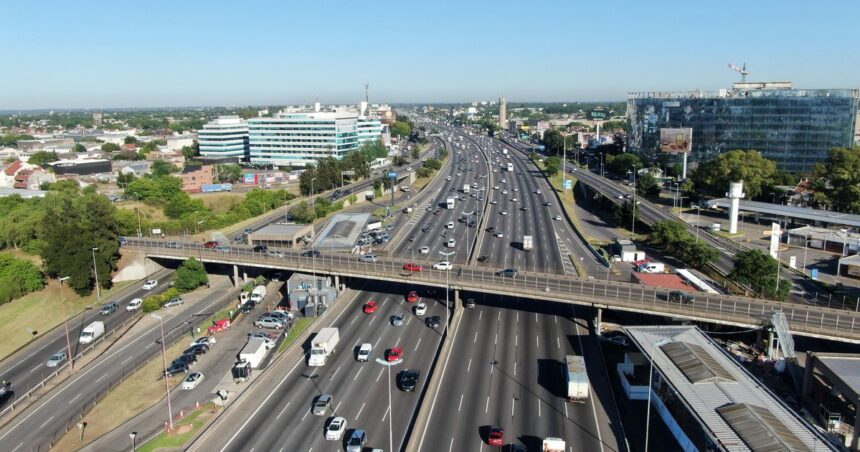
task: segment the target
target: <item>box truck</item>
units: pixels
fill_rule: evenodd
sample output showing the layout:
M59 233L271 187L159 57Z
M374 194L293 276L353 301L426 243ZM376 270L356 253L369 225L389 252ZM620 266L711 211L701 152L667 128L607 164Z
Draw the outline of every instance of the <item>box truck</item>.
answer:
M649 262L639 265L638 268L639 272L644 273L661 273L665 272L665 266L663 263L655 262Z
M560 438L548 437L544 439L542 445L542 452L566 452L566 445L564 440Z
M251 376L251 364L247 361L240 361L235 364L231 371L232 376L235 382L243 382L249 380Z
M338 328L332 327L321 328L312 341L311 348L308 360L308 365L313 367L324 366L329 355L333 353L339 340L339 332Z
M448 197L446 201L446 207L449 209L454 209L455 207L456 199L453 197Z
M79 344L88 344L92 343L101 336L105 334L105 329L104 322L100 321L94 321L85 327L82 331L79 338Z
M268 351L265 339L251 336L248 340L246 344L239 354L239 360L248 362L252 368L259 368Z
M267 288L263 285L258 285L252 290L250 297L250 301L251 301L257 304L261 303L265 297L267 293Z
M585 362L583 356L570 355L566 355L564 359L565 363L564 369L567 389L567 400L575 402L584 403L589 398L589 384Z
M525 235L527 236L523 236L522 249L526 251L532 250L533 248L533 237L529 235Z
M468 184L464 184L463 186L462 193L467 194L471 193L470 192L470 185Z

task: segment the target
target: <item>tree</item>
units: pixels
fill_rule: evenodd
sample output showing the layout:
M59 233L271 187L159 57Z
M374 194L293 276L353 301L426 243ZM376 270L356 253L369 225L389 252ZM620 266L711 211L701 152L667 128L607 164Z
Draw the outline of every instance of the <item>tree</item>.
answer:
M102 151L107 152L113 152L120 151L121 149L122 148L118 145L114 143L106 143L101 146Z
M28 161L31 164L38 165L44 168L47 164L51 162L58 161L59 159L56 153L57 152L39 151L31 155Z
M209 282L207 273L203 263L192 257L187 260L177 269L174 286L177 290L184 292L188 292L208 283Z
M545 147L545 152L549 155L562 155L564 147L564 138L558 130L550 129L545 131L541 142Z
M355 171L355 176L364 178L369 176L370 172L370 164L365 154L360 151L352 151L347 154L341 162L342 171Z
M415 160L419 159L420 155L420 150L418 145L414 145L411 154L413 160Z
M546 158L545 163L545 172L547 176L551 177L557 175L561 168L561 158L557 156Z
M79 153L86 152L86 147L79 143L77 143L72 147L71 151L74 152Z
M714 159L700 164L691 176L696 193L707 196L722 197L728 189L730 182L743 181L745 194L750 198L757 198L764 193L766 189L772 185L776 177L777 171L775 162L765 158L757 151L735 150L721 154Z
M28 140L32 140L36 139L31 135L23 134L8 134L6 135L0 136L0 146L12 146L17 147L18 141Z
M216 166L216 172L220 181L223 182L229 182L234 183L243 179L243 172L241 167L237 164L220 164Z
M185 158L189 160L198 155L198 150L197 141L195 140L193 146L183 146L181 150L182 153Z
M138 144L138 141L136 137L132 136L126 136L124 140L124 144Z
M630 201L626 201L620 205L615 205L613 212L615 220L624 227L632 224L634 214L637 222L638 221L640 212L638 206L634 209L633 205Z
M815 181L814 185L817 191L823 193L823 201L834 210L850 213L860 213L860 145L852 148L836 148L830 151L827 159L822 163L816 164L813 174Z
M180 170L175 165L169 162L162 160L156 160L152 162L150 170L153 177L160 177L169 175L177 172Z
M306 201L302 201L297 205L290 209L290 214L295 222L303 224L309 224L314 221L315 217L314 211Z
M172 176L165 176L161 177L148 177L135 180L129 184L125 191L126 197L138 199L144 201L166 201L176 194L180 192L182 183L179 178Z
M779 292L776 291L778 262L769 255L759 250L750 250L737 253L733 258L734 268L728 276L731 280L751 287L753 291L768 299L785 300L789 294L790 282L783 280L779 281Z
M678 221L667 220L663 220L654 224L651 228L651 232L649 236L649 241L656 246L668 246L684 239L688 233L684 224Z
M704 267L718 256L718 251L703 241L696 241L682 222L667 220L662 220L652 226L649 240L653 246L661 246L680 260L694 267L700 269Z
M610 155L605 156L605 169L610 172L620 175L625 175L628 171L632 171L634 167L638 170L644 167L644 165L641 160L637 155L629 153L624 153L616 156Z
M661 192L661 189L656 180L651 173L645 173L638 177L636 183L636 188L638 193L648 198L654 198L659 196Z
M27 260L16 258L9 254L4 253L0 255L0 304L6 303L14 299L34 291L40 290L44 288L44 276L39 267Z
M169 198L164 207L164 214L172 219L178 219L190 214L206 210L201 200L194 200L186 193L180 191Z
M124 173L120 171L117 177L116 182L118 187L123 188L128 186L129 184L137 179L134 173Z
M399 119L390 127L391 135L405 137L409 137L412 133L412 126L407 122Z

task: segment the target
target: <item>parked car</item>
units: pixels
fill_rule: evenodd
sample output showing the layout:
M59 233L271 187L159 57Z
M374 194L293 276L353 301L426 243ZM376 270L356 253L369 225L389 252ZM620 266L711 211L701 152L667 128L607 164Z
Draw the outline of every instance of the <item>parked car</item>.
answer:
M182 382L182 390L189 391L197 387L203 379L203 374L200 372L191 372Z
M273 257L283 258L284 257L284 253L280 251L274 250L268 250L266 253L268 256Z
M364 305L363 310L365 314L370 314L375 313L378 309L378 305L376 301L370 300L372 301L370 301Z
M405 317L402 313L398 313L393 315L390 319L392 326L399 327L403 326Z
M362 262L371 263L373 263L377 262L378 258L376 255L372 254L366 254L362 256L358 259Z
M327 394L323 394L318 396L314 402L312 408L312 413L316 416L322 416L326 415L331 407L332 399L333 399L332 395Z
M65 351L59 351L51 356L47 361L46 366L52 368L58 367L68 359L68 353Z
M182 305L184 302L182 298L180 297L175 297L173 298L172 298L163 305L163 307L167 308Z
M217 241L208 241L203 244L203 247L208 249L212 249L216 248L220 246L220 243Z
M224 319L221 319L213 321L213 325L207 328L207 334L213 334L224 331L228 331L231 327L231 321L228 317Z
M345 433L347 424L346 420L342 417L338 416L333 419L326 428L325 435L326 440L334 440L338 441L342 440Z
M425 303L421 302L422 303L419 303L413 308L414 314L420 316L425 315L427 307Z
M184 364L189 368L196 364L197 360L197 356L193 354L183 354L172 361L171 365L180 364Z
M280 329L284 328L284 322L278 319L271 317L262 317L254 322L254 326L259 328Z
M254 252L258 252L263 253L268 252L268 246L264 245L257 245L252 248L253 253Z
M411 271L416 272L424 270L422 269L424 268L420 265L415 263L406 263L408 264L404 264L403 269L407 271Z
M397 379L398 386L401 390L406 391L415 391L419 378L420 374L419 370L411 369L407 369L399 373Z
M198 344L193 346L192 346L185 350L182 354L189 354L200 355L204 354L208 352L210 348L207 344Z
M182 373L186 373L190 370L187 364L180 363L170 365L164 372L164 375L168 377Z
M195 346L201 344L207 345L211 348L212 345L216 343L216 339L214 337L208 336L203 336L198 338L194 341L189 344L189 346Z
M117 311L118 309L118 304L114 302L107 304L103 306L99 312L99 314L103 316L107 316Z
M153 289L158 285L158 281L156 280L148 280L143 284L142 289L145 290L149 290Z
M130 301L126 308L127 311L134 311L141 308L143 300L140 298L135 298Z

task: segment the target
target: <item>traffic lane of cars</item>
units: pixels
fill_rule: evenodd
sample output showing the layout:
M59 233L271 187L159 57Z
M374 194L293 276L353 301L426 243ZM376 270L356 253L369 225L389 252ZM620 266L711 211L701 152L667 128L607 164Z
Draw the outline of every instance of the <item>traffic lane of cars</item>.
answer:
M82 315L68 323L68 342L64 327L56 328L41 339L37 340L32 346L37 348L33 350L29 347L25 347L4 362L0 368L0 374L3 380L12 382L15 389L19 394L24 394L32 387L42 381L49 375L56 371L56 367L49 367L48 363L52 356L61 352L68 354L69 342L73 356L79 353L78 339L81 333L82 329L94 321L105 321L105 330L110 331L124 321L136 314L132 311L127 311L126 306L133 300L160 293L167 289L166 281L170 275L165 275L159 279L166 283L151 290L142 289L136 282L138 288L130 293L117 298L118 309L110 315L103 315L99 312L104 304L112 303L97 304L83 312Z
M255 441L245 447L299 450L324 449L330 442L324 439L323 430L333 416L345 416L347 423L347 434L356 427L367 430L371 445L382 445L387 434L387 376L382 374L386 369L374 361L383 356L386 349L397 346L403 349L404 361L392 370L392 385L396 385L396 372L400 368L429 366L431 355L428 348L438 344L438 335L429 330L409 312L412 305L405 302L403 293L390 294L374 293L362 296L362 300L349 308L349 316L340 320L341 340L334 358L323 367L299 369L290 387L292 393L278 404L267 407L270 413L279 413L274 428L264 427L265 432L254 435ZM395 436L402 436L414 407L408 403L413 397L406 398L405 406L398 399L396 386L393 391ZM332 410L325 416L313 416L312 411L313 400L322 393L333 395ZM374 346L373 357L366 363L356 362L356 349L366 341ZM401 328L391 326L387 319L397 313L406 313L406 324ZM373 299L380 307L376 313L365 314L362 307ZM434 308L430 302L430 312L437 312L441 307ZM385 429L377 425L385 419ZM376 406L381 399L385 406ZM419 328L417 335L414 328Z

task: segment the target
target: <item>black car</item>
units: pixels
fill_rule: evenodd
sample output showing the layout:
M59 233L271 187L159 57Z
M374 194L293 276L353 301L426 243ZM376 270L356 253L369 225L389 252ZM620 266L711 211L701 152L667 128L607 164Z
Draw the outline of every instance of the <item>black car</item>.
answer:
M483 263L488 261L489 257L487 255L483 255L478 258L478 262L482 262Z
M406 369L408 370L401 371L398 376L398 386L401 390L406 391L413 391L416 389L420 374L419 370L411 369Z
M499 276L515 278L518 274L518 270L517 269L509 268L510 269L505 269L497 272L496 275Z
M321 257L321 253L317 250L311 250L303 253L302 254L303 257L312 257L316 258L317 257Z
M422 227L421 231L424 233L429 232L431 228L431 226L430 225L426 225Z
M254 302L244 302L240 308L241 312L246 314L252 312L254 308L255 304Z
M7 387L0 388L0 407L2 407L7 403L13 398L15 393L11 389L7 382Z
M435 329L439 327L441 323L441 318L438 316L430 316L432 317L427 317L425 320L425 324L429 327Z
M174 360L171 365L181 364L185 364L189 368L194 365L197 361L197 356L193 354L184 354Z
M192 346L187 349L183 352L183 355L193 354L194 355L200 355L204 354L209 351L209 346L205 344L199 344Z
M168 367L164 372L165 376L171 376L176 375L181 373L185 373L189 372L189 368L187 364L183 363L175 363Z
M254 252L259 252L263 253L268 251L268 247L265 245L256 245L258 246L254 246L252 250Z
M486 228L486 232L490 232L491 233L495 231L495 227L494 226L490 226Z

